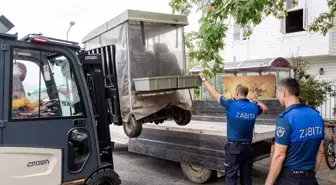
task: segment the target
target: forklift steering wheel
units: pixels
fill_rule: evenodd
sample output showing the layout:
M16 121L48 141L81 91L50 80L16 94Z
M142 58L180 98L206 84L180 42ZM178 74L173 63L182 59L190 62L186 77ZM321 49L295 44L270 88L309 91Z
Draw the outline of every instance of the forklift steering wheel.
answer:
M57 99L53 99L43 103L42 102L43 106L49 107L55 104L55 103L59 102L59 99L55 98Z

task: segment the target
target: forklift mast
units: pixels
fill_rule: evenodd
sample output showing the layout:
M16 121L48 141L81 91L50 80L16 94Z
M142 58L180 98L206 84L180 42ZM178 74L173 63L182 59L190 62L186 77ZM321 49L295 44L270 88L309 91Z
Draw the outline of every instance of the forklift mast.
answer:
M86 77L86 81L88 86L89 92L91 99L97 124L97 129L99 142L99 146L101 155L101 160L113 164L112 155L112 145L110 135L110 129L109 125L113 123L120 124L121 120L118 101L117 102L118 94L115 76L109 75L104 75L104 72L101 55L99 54L88 54L88 51L81 50L78 56L83 66L83 71ZM111 58L114 58L115 45L112 48L112 54ZM116 74L114 70L114 74Z

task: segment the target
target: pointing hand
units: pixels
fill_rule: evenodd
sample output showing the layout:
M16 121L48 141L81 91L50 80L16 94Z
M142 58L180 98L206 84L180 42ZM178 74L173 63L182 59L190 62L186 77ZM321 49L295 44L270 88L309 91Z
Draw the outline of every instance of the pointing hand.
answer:
M203 73L199 73L200 78L202 79L206 78L206 75Z

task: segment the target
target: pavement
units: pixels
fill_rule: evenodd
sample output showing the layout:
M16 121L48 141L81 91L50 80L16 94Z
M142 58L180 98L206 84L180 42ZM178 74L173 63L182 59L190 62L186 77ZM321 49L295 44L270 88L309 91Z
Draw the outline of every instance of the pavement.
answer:
M127 145L115 144L115 150L113 155L114 159L114 164L116 172L120 175L122 181L122 185L195 185L183 177L179 163L174 162L151 157L137 154L131 153L127 151ZM265 181L268 172L269 164L269 158L268 158L261 161L254 163L253 172L253 185L263 185ZM224 176L206 184L211 185L221 185L225 184ZM327 182L319 179L319 185L332 185L336 183L331 182Z

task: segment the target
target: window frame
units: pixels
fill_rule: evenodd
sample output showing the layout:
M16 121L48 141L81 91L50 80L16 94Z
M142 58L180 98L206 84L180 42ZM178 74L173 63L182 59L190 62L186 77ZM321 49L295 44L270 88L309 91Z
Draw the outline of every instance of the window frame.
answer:
M288 10L295 8L299 5L298 4L294 4L293 5L292 0L286 0L285 4L285 8ZM287 6L291 5L294 7L291 8ZM301 0L297 0L299 1Z
M78 94L80 101L80 106L82 110L80 111L84 114L77 116L73 115L67 116L57 116L43 117L23 118L19 118L17 119L13 118L12 113L12 105L13 97L12 99L13 83L13 75L14 53L15 49L43 52L55 52L60 56L64 56L67 60L69 63L70 69L70 73L73 73L73 69L74 67L72 63L69 59L69 56L62 52L57 50L55 51L42 48L28 47L17 45L10 45L9 50L9 57L10 61L9 68L9 86L8 91L9 99L7 107L9 107L8 117L9 121L14 122L28 121L47 120L53 119L53 120L74 119L72 118L81 119L86 118L88 117L87 112L85 105L83 101L83 96L82 91L78 84L79 84L79 81L76 75L71 74L74 75L74 79L78 93ZM52 74L55 83L54 75L51 70L51 72L51 76ZM41 69L39 75L43 75ZM52 70L51 69L49 63L49 69ZM60 107L62 103L60 100Z
M245 35L244 37L244 35L247 30L247 28L242 28L239 24L235 23L234 22L233 29L233 41L236 42L244 42L250 40L250 38L251 36L246 37Z
M295 5L294 6L293 8L288 9L288 5L287 2L291 0L287 0L285 3L285 11L286 9L287 13L301 10L303 11L303 31L293 32L287 33L286 30L286 20L287 16L284 18L280 20L280 33L282 33L284 35L291 35L301 33L305 33L308 31L309 13L309 3L311 3L307 0L297 0L302 2Z

